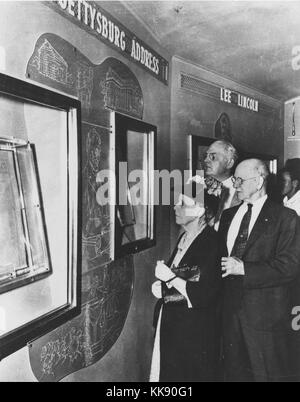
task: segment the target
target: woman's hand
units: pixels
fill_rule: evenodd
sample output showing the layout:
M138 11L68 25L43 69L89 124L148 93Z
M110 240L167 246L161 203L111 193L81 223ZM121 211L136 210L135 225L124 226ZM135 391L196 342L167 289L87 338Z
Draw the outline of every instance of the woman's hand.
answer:
M152 285L152 293L155 297L159 299L162 298L162 286L161 286L162 284L160 280L159 281L155 281Z
M157 264L155 270L155 276L160 280L165 282L168 281L174 277L175 279L175 275L171 270L171 269L164 264L164 261L157 261Z

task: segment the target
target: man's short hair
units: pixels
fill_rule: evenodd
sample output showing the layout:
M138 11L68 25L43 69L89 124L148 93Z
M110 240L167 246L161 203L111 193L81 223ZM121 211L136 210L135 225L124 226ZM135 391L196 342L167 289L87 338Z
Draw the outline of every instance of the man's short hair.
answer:
M267 186L270 173L269 169L267 165L263 160L255 158L247 158L240 162L240 164L246 164L246 167L251 170L252 173L256 175L257 174L265 179L264 181L264 185Z
M287 172L290 174L291 180L298 180L299 186L300 184L300 158L292 158L294 159L289 159L287 160L284 168L283 171Z
M236 149L231 142L230 142L226 140L217 140L216 143L220 144L223 146L225 151L228 156L228 159L233 159L235 165L238 160L238 153Z
M267 163L261 160L257 160L257 170L260 175L266 179L270 174L269 167L268 169Z

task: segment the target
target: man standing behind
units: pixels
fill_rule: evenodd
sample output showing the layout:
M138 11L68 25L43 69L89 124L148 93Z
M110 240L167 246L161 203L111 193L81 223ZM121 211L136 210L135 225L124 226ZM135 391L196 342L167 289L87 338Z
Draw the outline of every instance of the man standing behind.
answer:
M242 162L237 166L233 180L239 198L243 203L238 207L232 208L224 212L220 224L220 234L228 244L222 262L222 267L224 282L224 321L223 334L225 381L283 381L288 380L292 370L290 356L291 349L290 338L291 329L290 312L291 305L290 288L299 271L299 249L300 240L297 213L269 200L266 191L266 183L268 175L268 169L262 161L255 159L250 159Z
M296 211L299 217L300 215L300 161L299 157L294 159L291 159L286 162L285 168L280 171L279 176L281 184L281 193L284 197L283 201L283 205Z
M231 143L223 140L216 141L208 148L204 162L206 177L211 177L222 183L222 190L220 198L221 198L219 208L215 218L215 229L218 229L221 216L223 211L240 203L238 199L231 179L232 175L232 170L238 158L237 151Z

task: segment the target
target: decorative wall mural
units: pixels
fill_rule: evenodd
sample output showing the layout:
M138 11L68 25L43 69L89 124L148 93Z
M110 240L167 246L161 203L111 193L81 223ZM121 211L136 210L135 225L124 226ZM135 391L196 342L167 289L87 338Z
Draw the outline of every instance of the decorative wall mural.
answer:
M116 59L112 58L108 58L101 65L94 67L94 86L92 96L92 107L89 116L90 119L95 123L102 126L109 127L110 125L110 112L111 110L120 112L136 118L142 119L143 115L143 98L141 88L135 76L123 63ZM98 113L100 109L102 113Z
M84 260L90 264L84 264L83 269L88 270L95 265L98 266L108 261L110 256L110 212L109 205L102 206L97 203L96 197L97 191L100 185L97 181L97 175L100 170L109 168L109 130L87 123L82 123L82 130L83 135L82 140L82 160L83 178L82 183L83 207L83 244Z
M77 65L76 83L77 95L79 99L81 102L83 108L89 110L91 105L91 97L93 86L93 68L87 65L83 62L78 62Z
M41 45L37 50L37 54L33 58L30 63L31 67L36 69L39 74L43 75L43 76L67 86L72 86L74 79L72 75L69 71L69 67L67 63L64 59L55 49L46 38Z
M36 378L40 381L56 381L73 372L97 362L117 340L123 328L126 318L130 303L133 281L133 261L130 257L120 261L105 265L83 276L82 303L82 312L80 316L32 343L29 348L30 363Z
M142 93L140 88L136 86L135 82L132 78L128 79L124 79L119 75L111 68L109 68L105 78L100 84L102 88L101 92L104 96L105 107L114 110L122 111L128 113L129 110L132 116L140 117L143 112Z
M26 76L31 79L78 97L81 102L83 112L89 111L91 105L91 98L93 87L93 71L94 67L90 61L82 55L78 53L76 49L70 45L66 49L64 40L53 34L46 34L41 36L36 44L34 52L28 63Z
M47 33L39 38L27 66L26 77L79 98L82 105L82 202L82 264L83 268L82 283L82 312L80 316L32 343L29 348L30 360L34 374L41 381L56 381L71 373L96 362L111 348L118 338L124 325L130 304L134 279L133 260L131 256L114 262L110 262L110 225L111 219L109 206L102 206L97 203L96 196L98 187L97 174L102 169L109 169L110 135L110 110L118 111L142 119L143 115L143 100L141 88L134 74L119 59L107 58L101 65L94 65L72 45L56 35Z
M84 121L100 125L109 128L110 122L109 118L110 114L110 110L118 111L142 119L143 113L143 98L141 88L134 74L121 62L114 58L108 58L100 65L96 65L92 63L74 47L63 39L54 34L46 33L38 39L27 67L26 76L31 79L59 90L78 97L82 105L82 116Z

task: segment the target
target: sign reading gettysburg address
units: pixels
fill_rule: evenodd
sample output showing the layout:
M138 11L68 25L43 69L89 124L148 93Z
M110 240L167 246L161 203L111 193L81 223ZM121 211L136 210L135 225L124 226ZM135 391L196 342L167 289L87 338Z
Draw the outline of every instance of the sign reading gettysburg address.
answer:
M116 50L139 65L158 79L168 85L168 62L127 29L106 11L93 1L77 0L79 1L69 0L61 0L57 1L47 1L43 3L63 15L71 21Z

